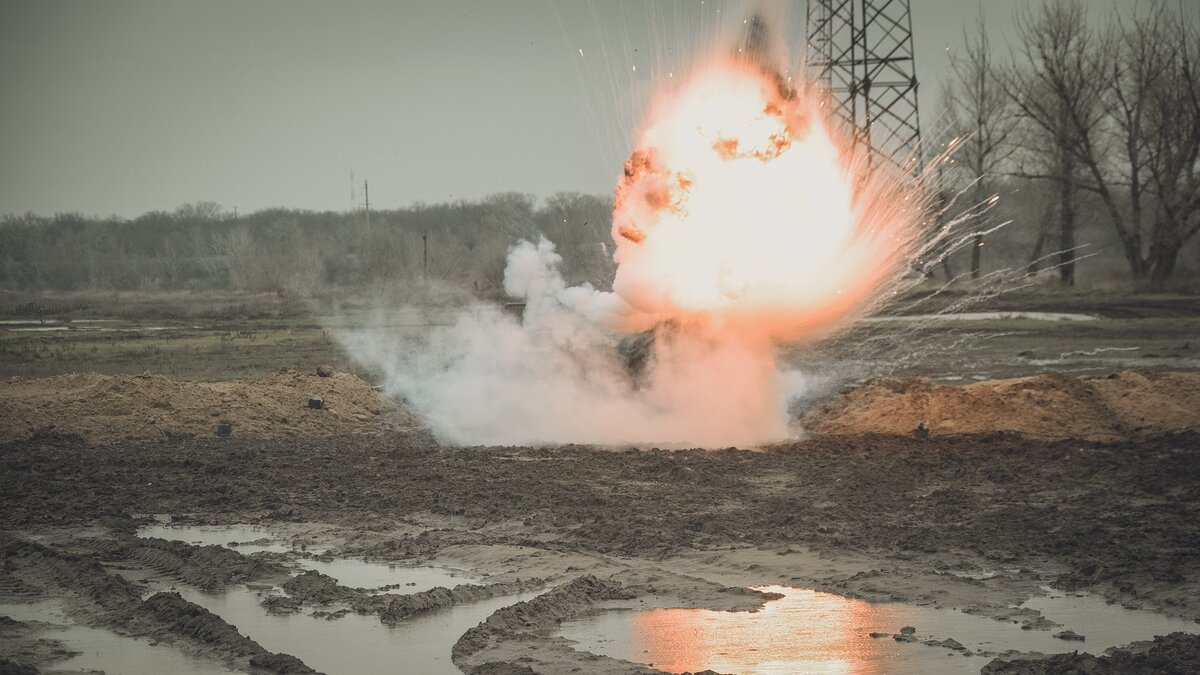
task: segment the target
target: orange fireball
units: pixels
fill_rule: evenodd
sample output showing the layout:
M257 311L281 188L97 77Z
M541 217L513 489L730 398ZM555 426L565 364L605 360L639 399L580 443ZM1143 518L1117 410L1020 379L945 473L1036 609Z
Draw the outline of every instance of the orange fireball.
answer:
M696 322L790 341L835 329L860 314L901 271L916 241L921 210L899 181L859 172L859 164L837 141L814 101L804 99L757 61L723 57L700 68L681 87L662 96L654 106L616 189L613 229L618 267L613 289L637 312L634 330L665 320Z

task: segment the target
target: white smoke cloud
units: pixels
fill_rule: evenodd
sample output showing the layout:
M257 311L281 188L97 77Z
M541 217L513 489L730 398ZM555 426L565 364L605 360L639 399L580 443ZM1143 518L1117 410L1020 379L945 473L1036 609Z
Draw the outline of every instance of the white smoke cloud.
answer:
M791 437L799 432L789 424L788 402L811 384L796 373L782 373L777 363L779 343L814 340L834 334L868 311L900 278L920 246L928 197L883 168L864 172L861 159L823 120L818 102L792 90L762 55L771 51L769 37L755 33L753 58L725 50L663 90L651 108L614 193L615 292L567 286L557 267L562 262L550 241L521 242L508 251L504 291L525 302L522 319L493 306L473 306L418 346L382 331L353 332L342 339L353 356L386 373L385 388L420 412L443 441L459 444L586 443L716 447L758 445ZM637 334L653 329L653 341Z
M755 445L789 438L797 432L788 425L787 404L799 382L794 374L785 378L776 367L774 346L757 339L699 325L660 328L648 361L639 373L632 372L619 347L623 335L607 327L637 323L627 305L617 295L585 286L567 287L558 269L561 260L552 243L543 239L537 245L524 240L509 251L504 281L506 292L525 301L523 319L490 304L464 309L449 326L437 328L422 341L380 328L346 331L339 335L348 352L365 365L383 371L385 392L405 401L424 417L440 440L454 445L575 443L718 447Z

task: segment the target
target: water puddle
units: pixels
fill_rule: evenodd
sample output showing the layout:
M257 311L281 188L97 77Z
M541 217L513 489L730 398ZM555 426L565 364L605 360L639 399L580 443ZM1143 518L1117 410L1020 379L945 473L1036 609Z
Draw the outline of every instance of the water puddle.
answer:
M450 587L475 581L457 571L431 567L411 567L373 563L352 559L336 559L329 561L304 559L297 562L304 568L314 570L334 578L342 585L355 588L372 589L388 586L399 586L396 592L413 593L428 590L438 586Z
M296 656L318 671L331 673L388 674L403 672L462 675L450 660L452 647L461 635L500 608L536 596L536 592L500 597L436 611L411 619L393 627L381 623L378 617L351 613L337 619L328 620L304 614L274 615L261 608L259 594L243 586L213 595L189 588L176 589L187 599L220 616L267 649Z
M135 535L144 538L157 538L188 543L194 545L215 545L231 547L245 554L260 552L272 552L285 553L291 551L292 547L274 540L273 536L267 530L248 525L220 526L204 526L151 525L139 528ZM259 543L269 539L270 543Z
M150 583L152 591L171 590L218 615L270 651L292 654L320 672L382 673L407 672L459 674L459 670L450 661L451 649L460 636L501 607L536 596L537 592L509 595L434 611L392 627L381 623L378 617L350 613L336 619L317 618L305 613L283 615L271 614L261 606L264 591L242 585L214 594L186 586L159 581ZM315 570L337 579L342 585L367 589L394 588L391 592L402 594L421 592L438 586L451 587L474 580L461 571L430 567L411 567L349 559L322 560L303 556L295 561L301 568ZM294 553L298 550L274 540L264 545L263 539L272 539L271 532L252 526L159 526L141 528L139 536L164 538L202 545L225 545L243 552L262 550Z
M917 639L954 639L972 651L1002 652L1010 649L1025 652L1061 653L1083 648L1095 654L1111 647L1175 631L1196 632L1195 623L1107 604L1100 598L1057 595L1032 600L1027 604L1065 627L1047 631L1023 630L1017 625L962 613L897 603L870 603L806 589L767 585L758 589L784 594L784 598L767 603L759 612L727 612L697 609L615 610L596 613L563 624L559 634L578 643L578 649L640 663L670 672L713 670L732 673L788 673L885 672L892 673L977 672L991 657L965 656L948 648L898 642L890 637L904 626L915 626ZM1065 641L1052 636L1065 628L1085 636L1087 642ZM889 637L870 638L872 632L887 633Z
M399 592L410 593L425 591L438 586L450 587L477 580L462 572L436 567L416 567L338 558L327 560L301 556L294 561L301 569L318 571L335 579L342 585L355 588L373 589L389 586L397 586ZM265 529L249 525L219 526L189 526L156 525L139 528L137 536L179 541L195 545L217 545L229 547L242 553L268 552L285 553L299 551L295 548L277 540ZM323 549L308 547L307 552L322 552Z
M87 672L100 671L125 675L158 675L162 673L178 673L182 675L201 675L236 672L217 661L191 656L171 646L155 644L143 639L124 637L106 630L72 624L65 616L59 603L52 600L36 603L0 605L0 614L21 621L39 621L56 625L40 633L39 637L57 640L65 644L65 648L79 653L53 665L54 672Z

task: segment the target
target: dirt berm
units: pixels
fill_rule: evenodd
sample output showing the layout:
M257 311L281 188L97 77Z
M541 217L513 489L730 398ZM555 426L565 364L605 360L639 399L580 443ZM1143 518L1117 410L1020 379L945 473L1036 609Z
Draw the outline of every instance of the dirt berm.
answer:
M389 430L418 428L419 420L402 405L373 389L369 383L345 372L326 377L287 369L258 380L236 380L210 383L179 381L160 375L108 375L85 373L33 379L15 378L0 382L0 441L27 438L36 433L76 434L96 444L128 439L157 439L215 435L223 422L231 435L262 438L369 435ZM309 407L309 400L321 398L321 408Z
M1200 372L1144 372L1128 370L1097 378L1078 378L1056 374L1044 374L1029 378L993 380L958 386L938 385L922 377L903 380L871 380L808 412L801 421L803 428L816 435L870 434L905 435L916 433L921 424L929 435L1005 432L1014 432L1033 437L1111 440L1137 435L1200 429Z

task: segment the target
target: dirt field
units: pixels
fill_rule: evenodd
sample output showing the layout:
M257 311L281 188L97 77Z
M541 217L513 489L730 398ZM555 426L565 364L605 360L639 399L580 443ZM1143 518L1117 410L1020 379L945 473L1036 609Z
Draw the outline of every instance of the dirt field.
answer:
M401 636L427 618L474 607L495 607L440 638L434 656L472 673L658 673L647 665L588 652L556 634L559 625L603 609L668 607L755 610L772 597L747 587L777 584L914 607L954 609L1048 634L1063 628L1022 601L1054 592L1088 591L1123 605L1175 616L1197 627L1107 655L1089 644L1055 640L1054 656L959 644L954 630L908 636L889 626L886 640L918 641L990 673L1097 672L1197 672L1200 664L1200 344L1200 311L1192 298L1036 295L994 299L985 310L1086 313L1086 320L1049 320L1004 314L950 322L916 315L866 324L822 350L784 354L785 362L842 383L797 411L807 439L765 448L667 451L644 448L453 448L442 446L404 406L381 395L337 347L336 332L362 317L328 308L315 316L276 298L60 297L13 305L0 329L0 543L0 604L14 609L59 606L56 617L0 618L0 673L54 672L80 653L60 632L63 623L106 631L197 660L204 672L345 672L345 668L309 663L259 636L263 627L206 602L225 593L252 592L251 610L320 622L312 640L382 626ZM357 588L311 567L345 561L464 570L470 578L426 587ZM213 546L138 535L141 527L162 523L251 527L265 538L248 546ZM959 300L938 296L912 311L937 313ZM392 331L424 330L395 316ZM332 377L317 376L316 364L333 365Z
M77 373L128 374L156 373L177 379L209 382L260 378L282 369L310 370L323 362L373 381L377 374L361 368L338 347L337 331L367 321L394 334L423 329L389 311L390 322L377 323L372 309L413 299L400 292L380 296L312 300L308 306L271 295L147 294L0 294L0 377L40 377ZM863 325L824 349L789 349L784 362L818 374L852 360L849 378L926 376L942 382L1031 376L1049 370L1077 374L1104 374L1129 367L1200 371L1200 304L1194 296L1026 292L1010 293L968 306L971 311L1029 311L1082 313L1096 318L1090 321L1034 321L1018 318L955 322L919 321ZM898 300L896 311L921 315L939 312L965 300L961 292L944 292L922 302ZM452 322L452 314L431 320Z
M538 592L536 599L504 609L457 639L452 662L466 672L653 672L643 666L580 652L552 633L558 623L599 606L674 606L751 610L766 598L743 587L756 583L801 586L861 599L949 607L1042 630L1054 628L1037 611L1016 606L1045 587L1090 590L1123 604L1200 621L1200 432L1195 427L1197 374L1118 373L1115 377L1081 381L1057 376L945 388L922 382L875 382L834 400L807 421L818 435L804 441L754 450L674 451L610 448L445 448L419 427L383 423L384 417L413 421L359 379L287 372L253 382L200 385L153 377L76 376L5 383L3 405L21 414L7 419L0 457L3 570L0 574L0 601L59 598L75 621L153 640L243 671L309 672L300 660L265 648L220 617L171 592L153 593L155 579L212 591L243 583L280 584L286 595L271 601L272 610L364 614L394 626L426 612L517 592ZM314 572L288 580L289 556L133 537L135 529L159 517L185 523L249 523L338 557L472 569L484 582L418 593L365 594ZM51 670L64 653L36 622L8 620L0 629L0 652L15 663ZM1102 672L1157 672L1154 663L1187 664L1200 650L1194 639L1181 636L1090 665ZM1042 672L1047 663L970 650L990 672ZM1110 416L1113 436L1045 438L1046 423L1072 437L1072 419L1090 429L1094 420L1081 413ZM208 404L245 420L230 438L216 437ZM1019 402L1002 416L973 415L990 397ZM314 392L326 396L331 409L308 411L305 398ZM931 434L913 434L914 420L927 421ZM146 413L167 412L153 424Z
M329 370L327 377L287 369L254 381L182 382L159 375L116 376L91 373L29 379L13 379L0 386L0 405L8 412L0 428L0 440L13 440L39 434L77 435L93 442L110 442L126 439L151 439L214 435L223 423L229 435L270 438L375 434L390 430L421 427L419 420L397 403L378 393L370 384L350 374ZM309 401L319 400L318 408L311 407Z

